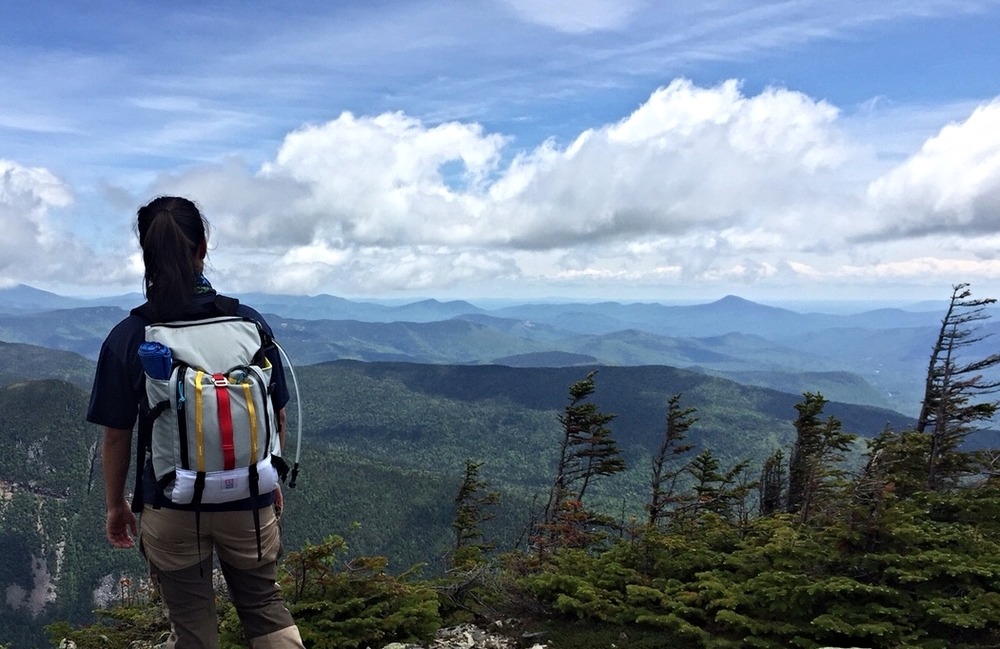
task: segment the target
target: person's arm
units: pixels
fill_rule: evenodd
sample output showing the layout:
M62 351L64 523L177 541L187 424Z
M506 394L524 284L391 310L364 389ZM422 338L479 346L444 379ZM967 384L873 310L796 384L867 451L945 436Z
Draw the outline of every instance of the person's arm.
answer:
M106 525L106 534L110 543L116 548L132 548L135 544L133 537L137 535L136 519L125 497L125 488L131 457L132 430L105 427L102 446L102 459L105 487L105 494L107 514Z
M286 409L283 406L278 413L278 430L279 442L283 457L285 454L285 440L286 436L285 432L287 423Z
M281 408L278 412L278 437L280 446L282 453L284 457L285 441L285 430L287 421L285 408ZM275 488L274 495L275 497L274 504L276 515L280 517L283 507L283 496L280 483Z

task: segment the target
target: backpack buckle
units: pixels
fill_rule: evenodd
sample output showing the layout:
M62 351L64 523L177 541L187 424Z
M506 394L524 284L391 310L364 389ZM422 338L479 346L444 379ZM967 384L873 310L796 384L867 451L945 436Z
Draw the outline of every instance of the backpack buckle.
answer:
M217 388L228 387L228 380L224 375L220 374L213 374L212 376L214 384Z

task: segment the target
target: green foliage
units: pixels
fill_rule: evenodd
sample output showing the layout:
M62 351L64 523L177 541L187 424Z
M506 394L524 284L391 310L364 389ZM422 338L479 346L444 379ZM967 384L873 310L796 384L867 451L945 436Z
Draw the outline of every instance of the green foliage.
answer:
M877 437L869 441L868 462L856 487L870 491L890 488L897 497L905 498L923 490L927 483L928 458L931 452L931 435L911 430L897 433L886 427Z
M668 464L668 460L675 460L692 449L694 445L684 443L688 431L697 420L694 416L696 408L680 408L680 394L675 394L669 399L663 440L657 452L652 459L652 469L650 481L651 495L646 507L648 514L647 524L652 527L656 527L667 513L668 508L676 501L675 494L678 478L686 466L672 467Z
M923 503L895 501L883 515L892 520L874 551L855 551L852 531L843 525L825 527L801 526L792 516L780 515L755 520L748 533L710 514L687 529L620 542L600 554L578 550L562 550L521 582L555 614L610 624L661 628L670 634L672 647L760 646L765 647L862 646L880 648L907 646L935 647L991 646L1000 640L1000 548L997 534L986 536L967 511L998 513L1000 493L970 493L934 496ZM940 513L938 521L922 515L928 509Z
M351 649L377 643L424 641L431 638L440 624L437 595L427 586L409 582L406 574L397 579L385 573L386 559L379 557L364 557L345 562L341 559L347 548L342 538L334 536L317 545L307 545L297 552L291 552L283 563L285 574L281 582L288 603L306 645L315 649Z
M344 561L346 547L342 537L329 537L322 544L310 545L289 554L283 563L280 578L283 593L306 645L311 648L350 649L395 641L416 642L428 640L440 625L437 594L426 584L414 582L405 574L397 578L385 573L386 559L379 557L362 557ZM152 645L163 641L169 632L169 626L155 597L150 596L147 586L134 591L130 581L123 579L120 597L112 607L98 611L98 622L76 627L67 622L52 623L45 629L53 645L69 639L81 649L128 649L137 643ZM220 583L217 594L219 617L220 647L235 649L246 645L236 612Z
M0 387L0 445L5 450L0 455L0 541L4 549L4 559L0 564L0 592L7 594L0 612L0 642L11 642L14 649L41 646L44 641L43 625L62 620L74 625L94 621L93 593L106 581L117 581L121 575L141 575L144 570L139 552L114 551L105 540L103 527L104 513L102 476L98 456L99 429L83 421L88 395L79 388L63 381L41 380Z
M455 532L455 541L451 555L451 564L453 569L466 570L475 566L483 561L485 552L494 548L494 544L483 541L482 524L496 516L491 508L500 502L501 494L497 491L488 491L489 483L479 478L479 470L483 463L467 459L462 483L455 498L456 511L452 526Z
M856 435L843 432L840 420L831 415L824 422L819 418L827 401L821 394L808 392L803 394L804 400L795 406L799 413L795 421L796 437L789 463L789 478L787 512L799 514L800 520L806 521L820 512L843 486L843 479L846 473L841 464L846 458Z
M758 483L748 480L746 472L749 461L740 462L724 473L720 473L720 463L709 449L705 449L689 464L688 471L692 478L693 500L680 512L685 516L697 518L708 511L724 518L729 521L742 523L747 520L750 511L747 502L750 493L757 488Z
M6 318L0 314L0 386L9 385L34 380L60 380L68 382L82 389L89 389L93 380L94 366L93 362L74 352L55 349L53 344L44 347L16 342L1 342L15 340L1 322ZM34 328L34 333L51 329L51 323L47 321L44 325Z
M304 414L310 441L382 462L420 469L461 466L467 457L487 459L482 476L497 485L547 489L557 460L558 438L553 436L553 422L564 409L567 386L577 381L584 368L515 368L499 366L441 366L404 363L363 363L340 361L300 368ZM687 442L712 450L725 466L749 457L759 461L792 440L793 430L787 419L797 400L796 396L742 385L694 372L659 366L600 367L599 401L604 411L616 413L614 432L629 470L614 482L631 493L648 493L650 457L663 441L664 401L672 394L683 393L686 404L698 411L698 426L690 432ZM909 420L898 413L832 402L826 408L852 430L877 432L889 421L898 429Z
M717 459L706 449L685 467L692 477L690 517L673 516L665 529L649 524L634 539L618 541L606 549L559 547L519 582L552 614L621 627L660 628L669 635L671 647L780 647L863 646L875 648L916 647L928 648L997 646L1000 636L1000 487L994 477L957 489L956 470L968 456L958 449L959 433L948 439L920 430L896 434L887 426L869 445L868 464L853 478L844 466L855 436L843 432L838 417L821 418L826 399L808 391L797 408L796 437L789 465L787 514L776 514L781 498L782 454L778 451L763 463L760 486L762 518L733 517L725 504L726 488L746 466L722 475ZM940 432L947 416L954 433L971 420L940 407L935 421ZM681 437L668 434L659 454ZM952 400L954 409L967 404L967 394ZM737 499L755 485L745 481ZM946 479L933 481L934 465ZM938 371L932 359L929 384ZM950 348L935 349L950 359ZM670 498L674 503L685 503L683 495Z
M134 584L129 578L122 578L119 583L120 595L115 606L97 610L97 622L88 625L74 626L65 621L56 622L46 626L45 630L53 646L65 646L66 641L72 642L80 649L127 649L137 646L151 646L166 640L170 633L170 628L160 606L152 593L148 579Z
M785 490L785 471L783 462L784 458L783 452L779 449L765 460L761 469L761 476L758 483L759 489L758 507L760 515L767 516L783 509L783 498Z
M594 379L596 372L592 370L584 380L573 383L569 389L569 403L558 417L562 430L556 473L543 514L543 519L537 526L535 540L540 552L549 547L585 547L602 537L595 528L615 524L609 518L585 507L583 501L588 486L598 478L611 476L626 469L625 461L621 457L621 451L607 426L617 415L603 413L597 404L588 400L595 390Z

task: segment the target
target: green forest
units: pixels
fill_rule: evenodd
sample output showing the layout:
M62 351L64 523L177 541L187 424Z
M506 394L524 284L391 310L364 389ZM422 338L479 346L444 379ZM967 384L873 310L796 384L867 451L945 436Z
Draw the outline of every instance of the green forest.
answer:
M551 647L983 647L1000 645L1000 498L995 451L972 440L996 415L998 384L987 378L1000 356L970 357L989 299L974 299L966 285L958 285L931 348L920 415L912 421L888 411L831 403L817 391L790 395L664 367L534 369L337 362L301 367L303 417L309 436L299 488L287 491L286 547L281 585L308 647L379 647L394 641L425 642L441 627L463 621L517 620L516 631L543 631ZM53 379L12 384L0 390L0 403L15 452L3 454L2 474L12 483L0 505L8 556L2 581L31 592L39 559L59 581L58 591L37 615L26 605L4 620L0 643L15 649L71 640L79 647L128 647L135 641L157 642L166 628L137 556L112 551L104 543L97 431L81 422L86 393L63 381ZM244 646L234 613L219 592L224 645ZM106 595L95 617L86 595L102 584Z

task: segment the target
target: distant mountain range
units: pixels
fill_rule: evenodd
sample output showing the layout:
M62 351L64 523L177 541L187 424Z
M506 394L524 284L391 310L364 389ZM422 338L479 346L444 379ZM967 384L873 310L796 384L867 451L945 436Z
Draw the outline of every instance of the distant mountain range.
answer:
M944 312L925 303L909 308L883 308L850 314L795 311L759 304L732 295L711 303L682 306L653 303L579 303L509 304L488 310L465 301L424 300L405 304L382 304L323 295L301 296L247 294L235 296L266 314L278 337L296 363L307 364L342 359L447 364L496 364L523 367L670 365L796 393L819 390L828 398L914 413L919 409L927 360ZM0 290L0 340L73 351L93 360L107 331L143 298L136 294L89 300L64 297L24 286ZM991 354L989 337L973 353ZM993 334L1000 325L986 321L983 332Z

